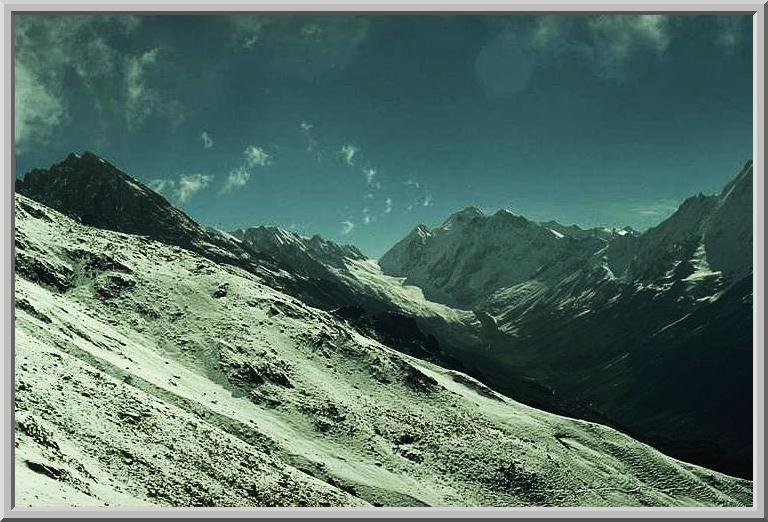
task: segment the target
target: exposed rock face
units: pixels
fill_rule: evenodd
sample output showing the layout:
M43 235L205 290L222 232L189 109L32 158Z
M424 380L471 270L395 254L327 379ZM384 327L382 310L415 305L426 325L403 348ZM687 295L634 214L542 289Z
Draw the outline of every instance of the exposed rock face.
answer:
M16 181L16 191L57 210L78 218L84 224L104 229L139 235L145 235L164 242L188 247L206 236L205 230L180 210L172 205L164 198L107 161L90 152L79 154L72 153L63 161L47 169L34 169L25 175L24 179Z

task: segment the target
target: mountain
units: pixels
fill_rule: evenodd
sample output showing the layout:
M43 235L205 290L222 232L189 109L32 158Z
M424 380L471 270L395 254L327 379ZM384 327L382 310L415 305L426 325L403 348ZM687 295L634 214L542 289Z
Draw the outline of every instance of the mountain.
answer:
M473 206L451 215L442 225L433 229L420 225L379 259L379 263L384 272L394 276L405 277L407 282L423 289L426 297L461 308L475 308L494 292L534 279L545 272L551 275L554 271L559 278L573 270L578 264L606 246L607 239L619 233L594 229L588 232L577 227L565 227L554 223L542 224L530 221L507 210L501 210L489 216Z
M20 180L16 180L16 191L33 199L76 218L84 224L104 229L144 236L205 254L220 261L239 262L249 257L240 248L225 236L199 225L181 210L173 206L164 198L133 177L125 173L106 160L90 152L81 154L71 153L62 161L46 169L33 169Z
M524 374L583 407L580 416L592 415L678 456L744 476L751 476L752 220L752 166L751 161L718 195L689 197L670 218L642 234L628 229L590 231L548 223L535 223L505 211L489 216L473 208L462 210L434 229L421 225L379 259L384 272L421 287L429 298L455 306L462 305L487 316L497 330L489 340L490 348L477 355L473 361L489 385L503 391L509 382Z
M323 273L326 266L342 267L345 259L360 260L366 258L357 248L351 245L340 245L324 239L320 236L304 237L277 227L258 226L245 229L239 229L233 232L234 236L238 238L254 251L261 251L269 254L275 258L283 260L287 265L300 261L305 262L294 269L310 272L319 271Z
M270 285L317 305L344 302L348 299L337 287L311 271L297 270L283 264L267 252L248 248L235 236L202 226L139 180L122 171L106 160L90 152L69 154L63 161L53 165L48 169L33 169L20 180L16 180L16 191L59 211L86 225L144 237L180 247L200 255L214 262L240 267L268 281Z
M119 230L131 221L108 215L113 207L103 205L104 217L83 208L82 214L64 213L22 194L16 194L15 453L16 505L330 506L701 505L752 505L752 483L675 460L610 428L537 410L499 394L467 375L403 353L360 331L341 316L355 315L350 309L336 315L272 286L271 271L260 271L255 256L244 265L231 264L229 251L218 262L204 252L196 229L177 211L158 217L167 227L190 231L190 248L180 247L177 238L164 240ZM416 304L415 291L371 268L369 260L357 259L359 273L369 269L367 286L414 300L413 310L438 304ZM24 180L22 190L44 194L54 193ZM161 204L151 194L141 207ZM109 190L104 188L92 198L109 198ZM251 253L235 241L236 252ZM109 187L95 179L93 187ZM287 266L272 258L264 262Z

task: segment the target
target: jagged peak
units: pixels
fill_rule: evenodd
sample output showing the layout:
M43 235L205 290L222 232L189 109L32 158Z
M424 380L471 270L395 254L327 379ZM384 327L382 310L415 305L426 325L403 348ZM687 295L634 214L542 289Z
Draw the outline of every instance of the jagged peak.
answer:
M482 210L475 206L468 206L452 214L442 223L441 227L444 228L449 227L454 224L465 223L477 218L486 217Z
M508 208L501 208L494 214L498 215L509 214L514 215L514 213Z
M486 216L481 209L475 206L467 206L461 210L452 214L451 218L468 218L481 217Z
M70 152L64 160L57 165L64 165L68 166L75 165L91 165L98 166L102 165L109 168L107 170L114 170L126 174L108 160L90 151L85 150L81 153L75 152Z
M419 238L423 239L430 236L432 232L425 224L418 224L406 237L406 239L411 238Z

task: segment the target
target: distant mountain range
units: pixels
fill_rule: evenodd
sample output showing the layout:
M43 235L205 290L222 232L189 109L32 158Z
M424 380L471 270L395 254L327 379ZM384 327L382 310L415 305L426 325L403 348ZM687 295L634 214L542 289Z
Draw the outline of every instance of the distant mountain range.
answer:
M554 389L560 395L587 405L616 425L679 456L749 477L751 468L752 356L752 166L751 161L718 195L689 197L672 216L643 234L630 230L583 229L550 223L536 223L502 210L488 217L474 207L459 211L434 230L420 225L379 260L384 273L406 278L406 283L421 287L429 299L485 314L497 332L478 366L494 386L504 390L504 382L522 373Z
M502 505L750 504L751 484L677 462L592 422L612 425L677 457L743 477L751 477L752 173L751 163L718 195L690 197L672 217L649 231L590 229L531 221L503 210L489 217L473 207L456 213L437 228L418 227L376 262L352 246L262 226L227 233L202 226L131 176L92 153L72 154L52 168L31 170L16 186L17 353L47 367L64 356L71 371L105 372L122 394L149 393L152 412L172 407L208 426L203 446L218 449L228 436L238 437L250 459L272 453L271 473L292 477L266 486L270 493L249 496L245 482L223 493L226 480L201 463L183 487L170 485L177 477L162 475L172 499L125 486L91 498L120 498L120 493L152 503L206 502L252 504L263 498L296 501L305 487L309 504ZM73 499L82 494L95 471L73 468L35 434L49 430L83 452L96 451L95 469L114 478L122 473L108 452L129 451L128 459L156 467L174 458L160 451L151 458L129 441L145 437L123 423L101 454L64 423L50 418L57 405L42 399L43 375L17 368L17 401L21 400L24 470L67 484ZM66 380L63 405L71 409L98 399L107 416L124 415L106 403L103 388L84 397ZM544 410L592 421L575 421L524 407L504 395ZM202 469L207 478L190 492L188 481ZM684 499L665 486L687 483ZM242 425L246 417L255 419L255 428ZM190 382L177 389L177 374ZM491 484L480 476L503 477Z

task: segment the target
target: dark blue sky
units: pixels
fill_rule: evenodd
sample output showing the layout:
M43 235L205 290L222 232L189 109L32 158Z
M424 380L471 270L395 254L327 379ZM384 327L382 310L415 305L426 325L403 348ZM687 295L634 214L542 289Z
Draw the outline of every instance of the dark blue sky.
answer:
M567 224L646 227L659 223L689 194L717 192L752 155L752 34L750 17L577 16L188 16L116 17L30 16L16 18L16 106L17 174L58 161L71 151L92 150L155 187L202 223L228 229L266 222L355 244L371 255L379 255L419 223L434 225L464 206L475 205L492 212L504 206L535 220L556 219Z

